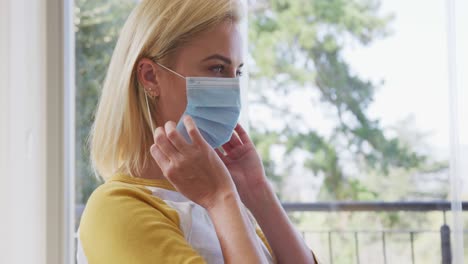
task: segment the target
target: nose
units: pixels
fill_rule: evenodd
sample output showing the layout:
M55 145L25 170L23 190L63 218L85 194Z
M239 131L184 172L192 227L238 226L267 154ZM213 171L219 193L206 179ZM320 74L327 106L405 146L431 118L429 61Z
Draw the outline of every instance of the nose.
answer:
M229 78L236 78L237 76L237 69L234 68L228 71L227 72L226 76L224 77Z

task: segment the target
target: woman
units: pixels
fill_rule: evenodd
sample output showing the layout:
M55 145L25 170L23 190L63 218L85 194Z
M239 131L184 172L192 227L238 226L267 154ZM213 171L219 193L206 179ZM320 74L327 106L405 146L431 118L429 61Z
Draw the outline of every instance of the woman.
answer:
M81 263L315 263L314 257L292 225L267 181L261 161L249 137L240 125L236 125L240 109L239 81L242 65L241 38L238 25L241 15L239 3L233 0L144 0L139 3L126 22L114 51L102 92L91 135L91 156L94 168L107 182L94 191L88 202L80 223L77 259Z

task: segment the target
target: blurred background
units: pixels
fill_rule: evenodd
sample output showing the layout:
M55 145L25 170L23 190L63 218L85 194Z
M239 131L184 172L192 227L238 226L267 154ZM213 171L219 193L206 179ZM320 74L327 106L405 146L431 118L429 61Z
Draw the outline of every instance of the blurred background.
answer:
M242 122L247 126L261 156L268 176L289 215L307 242L323 263L461 263L468 258L468 168L468 86L465 77L468 67L468 4L461 1L425 0L245 0L247 19L242 26L245 41L247 72L243 80L243 105ZM65 259L73 262L74 248L74 233L78 227L82 211L91 193L102 182L95 177L89 161L88 137L107 68L120 30L137 0L76 0L63 3L63 32L62 82L67 89L61 93L63 113L63 143L59 152L64 159L62 169L67 176L56 189L63 199L58 212L62 214L64 228L70 228L57 241L67 240ZM2 96L11 108L27 103L20 94L15 96L11 78L9 98ZM14 194L10 191L10 201L4 207L13 206ZM54 198L45 196L44 208ZM10 9L19 8L16 4L9 4ZM14 118L3 117L11 123ZM49 213L42 219L47 222Z
M450 209L432 210L426 202L432 202L435 207L450 201L449 89L446 2L437 0L425 1L382 0L378 1L280 0L248 1L248 20L245 35L248 39L248 86L243 90L247 95L245 113L250 132L261 155L269 178L274 184L278 195L284 203L345 202L371 202L365 211L360 203L351 203L345 208L330 208L326 211L314 207L292 210L291 215L310 245L325 263L441 263L440 227L444 224L444 216L451 218ZM86 141L107 66L119 32L135 1L77 0L75 4L76 66L76 139L76 204L80 208L100 182L93 176ZM461 151L468 154L467 137L461 143ZM462 199L468 200L468 186L463 189ZM393 210L378 202L392 202ZM462 131L468 131L466 122L460 124ZM406 202L422 202L409 207ZM464 213L465 227L468 222L468 214ZM459 25L468 25L465 17Z

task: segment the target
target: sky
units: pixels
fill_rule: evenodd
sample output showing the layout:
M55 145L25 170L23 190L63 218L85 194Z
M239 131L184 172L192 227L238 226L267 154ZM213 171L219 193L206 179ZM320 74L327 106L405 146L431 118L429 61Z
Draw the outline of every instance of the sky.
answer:
M383 127L391 127L400 121L409 118L411 127L424 135L424 141L430 149L433 157L448 161L450 150L450 119L447 29L447 15L446 0L382 0L381 14L394 14L396 18L390 23L391 35L383 39L379 39L364 47L356 44L347 48L344 53L344 58L350 63L352 70L360 76L377 82L383 80L384 82L377 91L373 103L368 110L369 115L380 120ZM459 101L459 116L458 120L460 143L465 146L462 158L468 162L468 104L461 102L468 102L468 83L464 74L468 69L468 15L468 1L457 1L457 54ZM273 98L274 100L294 102L290 107L290 111L307 116L305 125L315 128L325 135L332 129L333 121L326 117L326 112L317 105L311 105L311 101L318 101L318 94L306 94L301 91L291 94L289 98ZM280 125L275 116L261 109L250 109L250 119L254 122L266 122L267 127L274 128ZM295 179L292 188L303 186L320 185L321 179L308 182L311 177L300 177ZM283 153L276 151L277 160L281 160ZM464 172L468 173L468 166L464 166ZM290 174L304 174L299 172ZM309 191L306 196L311 197Z
M450 160L450 136L454 135L450 128L451 106L449 92L449 64L447 16L446 1L440 0L383 0L382 12L395 14L395 19L391 24L394 33L388 38L376 41L370 47L354 47L349 49L345 56L359 74L375 80L384 79L385 83L376 94L374 103L369 110L370 115L381 119L383 126L390 126L396 122L408 116L413 116L413 126L426 135L425 141L430 147L434 157ZM461 192L468 195L468 103L468 81L466 77L468 70L468 1L462 1L456 0L456 32L456 53L458 100L458 107L457 130L460 146L460 166L456 174L461 180Z
M403 120L409 118L413 120L412 126L425 135L425 140L436 149L449 149L449 87L446 8L444 0L382 0L381 14L394 14L395 18L390 24L391 35L381 39L376 40L366 47L356 44L348 46L344 53L345 60L351 65L351 69L361 77L379 82L383 79L384 83L377 90L373 103L368 110L369 116L379 119L384 127L390 127ZM290 111L300 114L307 111L307 126L316 128L325 134L330 131L334 121L330 121L323 109L317 109L324 106L311 105L311 101L317 102L319 94L307 94L302 91L292 92L288 101L295 103L289 105ZM459 89L462 96L459 101L468 101L467 83L462 73L468 71L468 30L461 30L459 26L458 35L458 64ZM458 124L461 141L464 145L468 145L468 122L464 121L468 118L468 107L460 103ZM250 110L249 118L255 122L267 122L266 127L277 128L280 124L269 120L275 120L274 116L259 109ZM461 10L468 10L468 1L458 1L459 5L458 25L468 25L468 19L466 15L462 14ZM284 98L275 98L273 93L271 99L278 102L284 101ZM257 117L252 116L253 112Z
M444 0L414 0L410 1L398 0L384 0L382 7L382 13L392 13L396 16L390 27L393 32L389 37L374 42L368 47L353 47L349 49L345 56L359 75L375 80L383 79L385 83L376 94L375 101L369 112L370 115L381 119L383 124L388 126L411 115L414 117L414 126L424 132L428 133L427 141L436 148L447 148L449 144L449 104L447 30L446 8ZM467 122L462 122L462 117L459 121L461 135L468 133ZM458 25L468 25L466 15L459 18ZM468 114L466 107L460 110L460 116L466 118ZM468 144L468 137L461 137L463 144ZM466 34L460 36L466 39ZM467 65L458 65L463 68Z

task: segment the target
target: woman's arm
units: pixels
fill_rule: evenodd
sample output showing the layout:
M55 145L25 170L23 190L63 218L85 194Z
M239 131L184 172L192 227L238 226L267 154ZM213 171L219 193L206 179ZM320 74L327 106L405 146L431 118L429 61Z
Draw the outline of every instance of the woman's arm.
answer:
M312 263L316 262L311 251L306 245L301 237L293 227L269 183L266 177L262 162L260 157L256 151L254 145L245 131L240 125L236 125L235 132L229 142L223 145L224 153L217 151L218 155L223 161L227 167L234 181L242 201L252 213L266 237L274 253L279 264L290 263Z
M249 203L250 205L249 209L257 221L272 249L279 264L290 263L317 263L313 255L303 240L299 233L295 230L286 213L282 207L274 192L269 184L266 184L251 193L251 198L256 200L256 202Z
M155 143L151 148L151 154L161 169L164 175L175 187L180 193L207 210L213 223L220 242L225 262L230 263L262 263L262 254L256 242L255 231L249 230L249 226L242 214L241 200L227 169L214 151L203 138L191 118L185 117L184 122L192 143L188 143L177 131L174 122L167 122L164 128L158 127L155 132Z
M255 236L256 236L255 230L251 230L250 226L248 223L248 218L244 217L242 213L242 204L237 194L238 193L231 193L220 199L213 207L208 208L208 212L213 222L218 238L220 242L225 262L226 263L264 263L263 257Z

